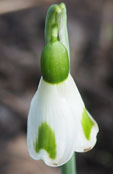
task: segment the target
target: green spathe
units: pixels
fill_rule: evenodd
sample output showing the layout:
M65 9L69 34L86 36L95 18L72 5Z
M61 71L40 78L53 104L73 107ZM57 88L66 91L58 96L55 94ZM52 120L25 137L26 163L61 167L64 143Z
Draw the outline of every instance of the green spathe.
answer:
M68 58L70 59L69 43L68 39L67 24L67 16L66 7L64 3L60 3L59 5L55 4L50 6L47 13L45 25L45 40L46 44L50 42L51 40L52 32L54 24L55 25L59 26L58 27L58 40L66 47L68 54Z
M69 69L69 62L67 50L61 42L57 41L53 42L49 42L44 48L42 52L41 59L41 69L42 75L45 81L52 83L58 83L63 81L68 77Z
M91 130L94 125L94 123L88 115L86 108L85 107L82 115L82 121L81 119L82 126L84 133L85 137L89 140L90 140L90 136Z
M42 149L48 152L49 156L51 159L55 159L56 155L56 143L55 136L54 132L46 122L43 122L39 128L39 131L37 139L34 145L35 150L38 154L41 149Z

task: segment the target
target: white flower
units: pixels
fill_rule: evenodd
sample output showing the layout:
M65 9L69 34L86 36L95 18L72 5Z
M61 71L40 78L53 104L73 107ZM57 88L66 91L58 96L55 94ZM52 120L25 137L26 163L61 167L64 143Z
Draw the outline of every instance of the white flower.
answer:
M79 152L85 152L93 148L96 142L96 137L98 132L98 128L97 124L87 111L77 88L75 83L72 78L70 74L69 61L70 54L69 53L69 47L67 29L67 22L66 9L64 3L59 4L61 5L53 5L49 8L46 19L45 28L45 38L46 42L41 55L41 69L42 77L37 91L32 100L28 117L27 135L27 139L28 149L30 155L33 159L37 160L42 159L47 165L55 167L62 165L68 161L71 157L73 155L74 151Z
M96 136L98 132L98 128L97 124L85 108L85 106L76 86L76 85L70 74L69 74L67 79L60 83L56 84L52 84L45 81L41 78L39 86L32 100L28 117L27 141L29 154L33 159L37 160L42 159L47 165L55 167L62 165L68 161L71 157L74 151L79 152L84 152L92 149L96 142Z

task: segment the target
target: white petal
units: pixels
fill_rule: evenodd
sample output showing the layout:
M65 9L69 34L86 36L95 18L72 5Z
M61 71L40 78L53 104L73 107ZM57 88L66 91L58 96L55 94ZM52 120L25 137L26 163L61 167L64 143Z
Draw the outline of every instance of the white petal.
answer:
M76 86L70 74L68 78L68 79L61 83L53 85L46 82L42 79L41 80L37 91L32 100L30 109L28 117L28 124L27 139L28 149L30 156L34 159L40 159L44 160L45 163L50 166L59 166L63 164L68 161L71 157L74 151L77 151L82 152L91 147L93 147L96 141L96 137L97 131L95 131L95 126L97 127L96 122L95 125L91 131L91 137L90 141L86 139L81 123L82 116L84 108L84 104ZM43 122L44 124L45 121L54 132L55 133L56 145L56 155L55 159L51 159L48 153L43 149L39 151L39 153L36 152L34 146L34 142L35 144L38 134L38 130L40 126Z
M82 120L78 121L78 128L79 130L77 135L78 135L77 139L76 140L75 147L75 151L78 152L86 152L92 149L96 143L97 139L96 137L99 130L98 126L94 119L89 115L89 112L88 115L89 117L93 123L90 134L90 139L86 139L88 138L85 136L81 122L81 121ZM88 128L87 122L86 125Z
M61 92L63 83L62 83L58 85L52 85L46 82L42 79L41 79L39 87L37 91L32 100L28 118L28 130L27 137L28 149L30 154L32 158L36 159L40 159L44 160L47 165L52 166L58 166L63 164L68 161L71 157L74 151L74 138L73 134L75 127L75 125L70 108L68 108L68 104L66 100L65 99L65 94L61 95ZM48 123L48 124L55 133L57 150L56 158L55 159L51 159L45 150L42 150L38 153L35 152L34 147L34 143L36 140L38 133L38 127L44 122Z
M95 124L92 127L90 135L90 139L88 140L85 135L83 129L82 125L81 123L83 114L85 107L85 106L81 97L79 93L75 83L73 79L70 74L68 80L68 84L70 84L70 91L68 91L68 95L69 93L70 97L69 96L67 97L68 103L68 108L70 104L70 106L72 113L73 117L74 115L75 121L75 133L77 136L76 135L75 145L75 149L73 149L77 152L85 152L92 149L96 143L96 137L99 130L98 126L96 122L91 116L87 111L87 113L89 117L92 121ZM86 126L88 126L87 124L86 122Z

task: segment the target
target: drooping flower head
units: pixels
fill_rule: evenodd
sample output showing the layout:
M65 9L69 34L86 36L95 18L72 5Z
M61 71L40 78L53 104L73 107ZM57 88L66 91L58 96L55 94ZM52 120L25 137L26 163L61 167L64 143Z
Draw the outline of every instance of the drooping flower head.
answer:
M98 131L98 126L87 110L82 99L74 81L70 74L70 70L69 66L70 62L69 56L70 58L68 39L67 28L67 24L66 9L64 3L59 4L61 5L53 5L49 8L46 19L45 28L45 46L42 51L41 58L41 68L42 76L37 90L31 102L28 118L27 133L27 138L28 150L30 155L33 159L37 160L41 159L48 165L53 167L62 165L68 161L71 157L74 151L79 152L85 152L93 148L96 142L96 138Z

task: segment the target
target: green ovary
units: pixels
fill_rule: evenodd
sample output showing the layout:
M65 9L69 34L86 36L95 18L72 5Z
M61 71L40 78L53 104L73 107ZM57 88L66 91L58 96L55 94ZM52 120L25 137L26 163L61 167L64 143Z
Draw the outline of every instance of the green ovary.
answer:
M69 62L67 50L64 46L63 44L58 41L54 41L56 42L49 42L44 48L42 52L41 59L41 69L42 75L45 81L46 81L50 83L55 83L53 84L58 83L63 81L68 77L69 71Z
M48 152L49 156L51 159L55 159L56 155L56 145L55 134L54 132L46 122L43 122L39 128L39 131L38 136L34 145L35 150L38 154L41 149L42 149Z
M90 141L90 136L91 130L94 125L94 123L88 115L86 108L85 107L82 115L82 121L81 119L82 126L84 133L84 134L88 141L89 139Z

